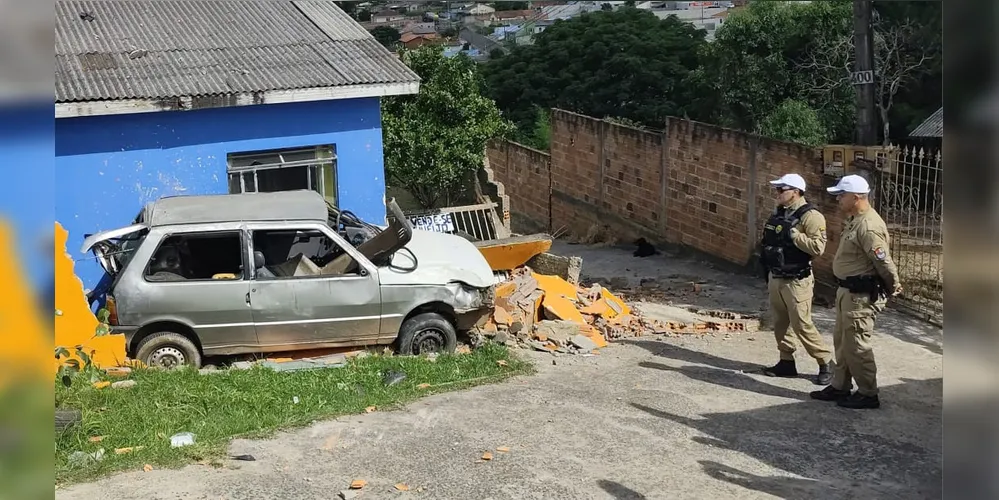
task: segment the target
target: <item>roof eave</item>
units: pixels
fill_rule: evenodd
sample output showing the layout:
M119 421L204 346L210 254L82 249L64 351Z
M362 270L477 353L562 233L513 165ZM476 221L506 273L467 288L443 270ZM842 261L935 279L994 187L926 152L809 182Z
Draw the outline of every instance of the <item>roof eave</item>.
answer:
M300 89L242 92L221 96L196 97L192 96L181 96L169 98L104 100L71 102L55 103L55 119L91 116L116 115L166 111L178 111L252 105L290 103L380 97L415 94L419 92L420 81L404 82L304 88Z

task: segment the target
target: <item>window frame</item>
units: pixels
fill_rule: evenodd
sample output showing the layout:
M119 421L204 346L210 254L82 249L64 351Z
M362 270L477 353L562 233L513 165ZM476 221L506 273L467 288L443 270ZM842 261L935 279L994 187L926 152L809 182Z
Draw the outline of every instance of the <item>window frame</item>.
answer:
M199 284L208 283L223 283L244 282L249 281L246 250L247 244L245 232L237 228L229 229L213 229L163 232L155 248L149 255L141 269L141 279L148 284L165 284L169 285L191 283ZM152 261L162 247L171 237L178 236L203 235L212 235L215 234L235 234L239 237L240 245L240 260L242 268L242 272L236 274L237 279L217 279L207 278L170 281L161 281L149 280L149 268Z
M264 150L229 152L226 156L227 190L232 194L249 194L259 192L260 180L258 172L289 168L306 167L305 187L300 188L316 191L335 207L339 207L338 186L338 159L336 143ZM247 175L253 178L252 192L247 190ZM289 159L285 157L294 157L309 154L309 158ZM238 191L234 190L234 179L238 179ZM268 161L262 163L252 160L255 158Z
M371 263L351 245L328 227L314 223L301 223L291 224L283 223L279 226L266 223L251 224L245 228L246 240L249 247L249 253L251 260L255 250L254 237L256 232L311 231L318 231L329 239L357 262L359 269L357 273L350 274L332 275L295 276L285 277L261 277L257 275L255 266L248 266L254 268L249 273L249 280L271 283L276 282L291 282L305 280L335 280L339 281L371 279L373 276L377 276L377 271Z

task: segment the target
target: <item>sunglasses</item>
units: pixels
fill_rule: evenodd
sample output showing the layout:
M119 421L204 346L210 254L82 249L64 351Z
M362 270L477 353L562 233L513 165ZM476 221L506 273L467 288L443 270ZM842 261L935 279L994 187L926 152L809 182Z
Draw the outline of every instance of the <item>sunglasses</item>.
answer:
M774 188L776 192L781 193L788 191L793 191L791 190L797 189L796 188L784 186L780 186Z

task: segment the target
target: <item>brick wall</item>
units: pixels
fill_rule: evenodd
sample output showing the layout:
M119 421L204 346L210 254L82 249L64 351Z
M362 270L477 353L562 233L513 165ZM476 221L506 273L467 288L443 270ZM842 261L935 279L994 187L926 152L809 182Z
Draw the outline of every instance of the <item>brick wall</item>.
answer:
M802 175L810 187L805 196L825 214L830 242L825 255L816 262L816 275L825 282L841 225L834 199L823 190L834 181L823 176L820 156L812 149L796 144L769 140L750 134L698 122L674 118L669 119L664 131L646 131L560 110L552 110L551 155L509 142L493 143L487 152L496 179L505 184L505 192L510 196L511 212L551 231L569 232L577 237L602 233L627 242L640 236L659 244L674 244L688 247L739 265L749 265L763 224L775 205L769 181L791 171Z
M492 142L487 149L487 158L495 180L503 184L504 192L510 199L511 220L515 223L545 229L549 227L550 215L550 205L551 163L549 154L512 142Z

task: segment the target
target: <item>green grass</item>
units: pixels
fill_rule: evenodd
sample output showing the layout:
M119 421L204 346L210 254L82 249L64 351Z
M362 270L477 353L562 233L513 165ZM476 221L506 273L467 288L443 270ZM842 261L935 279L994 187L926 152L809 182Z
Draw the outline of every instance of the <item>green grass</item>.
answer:
M533 366L513 356L505 347L489 344L467 354L442 356L433 361L424 358L375 355L352 360L344 367L292 372L278 372L260 367L203 375L192 369L166 371L137 369L130 376L138 385L129 389L93 388L91 374L79 374L70 389L57 383L56 395L59 406L82 410L82 422L56 436L55 478L58 485L90 480L116 471L141 469L146 463L158 468L172 468L195 462L217 463L225 456L228 444L233 437L264 438L275 431L308 424L315 420L349 414L362 413L373 406L379 411L390 410L421 396L495 382L514 375L532 373ZM74 451L93 453L105 449L103 459L81 465L68 461ZM196 435L195 445L172 449L169 437L180 432L190 432ZM385 377L392 372L406 373L406 379L391 386L386 386ZM146 448L117 455L114 449L140 446ZM105 436L101 442L90 442L91 436ZM105 375L100 380L112 380Z

